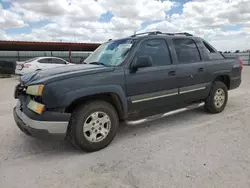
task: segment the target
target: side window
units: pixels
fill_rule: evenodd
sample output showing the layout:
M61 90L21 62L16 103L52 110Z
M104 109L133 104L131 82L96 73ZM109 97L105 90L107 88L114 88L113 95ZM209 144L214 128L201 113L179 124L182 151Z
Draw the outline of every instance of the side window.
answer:
M49 63L47 58L43 59L38 60L39 63L48 64Z
M53 63L56 64L67 64L65 62L59 59L53 59Z
M53 63L51 58L43 58L45 59L41 59L37 62L41 63L46 64L52 64Z
M51 58L49 58L47 59L48 63L49 64L53 64L53 62Z
M195 43L192 39L173 39L173 41L175 49L179 63L185 64L186 63L192 63L201 61L200 53L199 52L197 47Z
M151 39L153 40L148 40L142 43L136 55L136 57L146 56L150 56L152 60L153 64L153 66L163 66L168 65L172 63L171 60L170 53L167 44L164 39Z

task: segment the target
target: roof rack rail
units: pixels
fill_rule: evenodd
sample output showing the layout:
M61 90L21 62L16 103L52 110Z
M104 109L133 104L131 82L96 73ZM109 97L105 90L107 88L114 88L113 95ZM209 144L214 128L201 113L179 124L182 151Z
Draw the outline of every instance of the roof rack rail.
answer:
M136 34L136 33L130 37L135 37L136 36L148 34L149 35L153 35L162 34L162 32L158 31L155 31L151 32L145 32Z
M178 33L161 33L163 34L170 35L174 35L172 36L177 35L181 35L190 36L194 36L192 34L185 32L182 32Z
M159 31L154 31L152 32L145 32L132 35L131 37L133 37L141 35L147 35L145 34L149 35L153 35L162 34L174 36L177 35L194 36L191 34L186 32L174 33L163 33Z

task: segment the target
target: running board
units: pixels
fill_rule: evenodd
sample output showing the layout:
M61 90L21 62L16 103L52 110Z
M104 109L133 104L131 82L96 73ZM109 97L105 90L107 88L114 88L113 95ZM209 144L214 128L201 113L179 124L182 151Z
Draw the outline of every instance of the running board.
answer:
M203 102L199 103L197 103L187 106L187 107L175 110L165 113L152 116L145 118L146 119L141 119L133 121L127 121L126 123L130 125L135 125L140 124L151 121L165 117L169 116L183 112L198 108L204 106L205 103Z

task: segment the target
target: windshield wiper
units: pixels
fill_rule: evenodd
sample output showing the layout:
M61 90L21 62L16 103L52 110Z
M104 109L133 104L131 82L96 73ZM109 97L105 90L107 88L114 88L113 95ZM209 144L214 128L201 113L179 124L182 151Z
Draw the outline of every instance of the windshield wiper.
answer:
M98 65L109 66L109 65L99 62L92 62L88 63L84 62L83 64L89 64Z

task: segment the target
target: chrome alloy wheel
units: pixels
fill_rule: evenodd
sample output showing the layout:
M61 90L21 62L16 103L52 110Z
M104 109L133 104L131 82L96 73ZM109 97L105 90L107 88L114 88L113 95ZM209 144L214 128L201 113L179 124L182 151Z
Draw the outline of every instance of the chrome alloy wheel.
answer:
M214 98L214 104L216 108L220 108L224 105L225 101L225 97L226 99L225 94L225 93L223 89L219 88L215 93Z
M90 142L95 142L93 143L99 142L105 139L110 131L111 125L111 121L109 117L106 113L102 112L95 112L88 116L83 126L83 132L86 139Z

